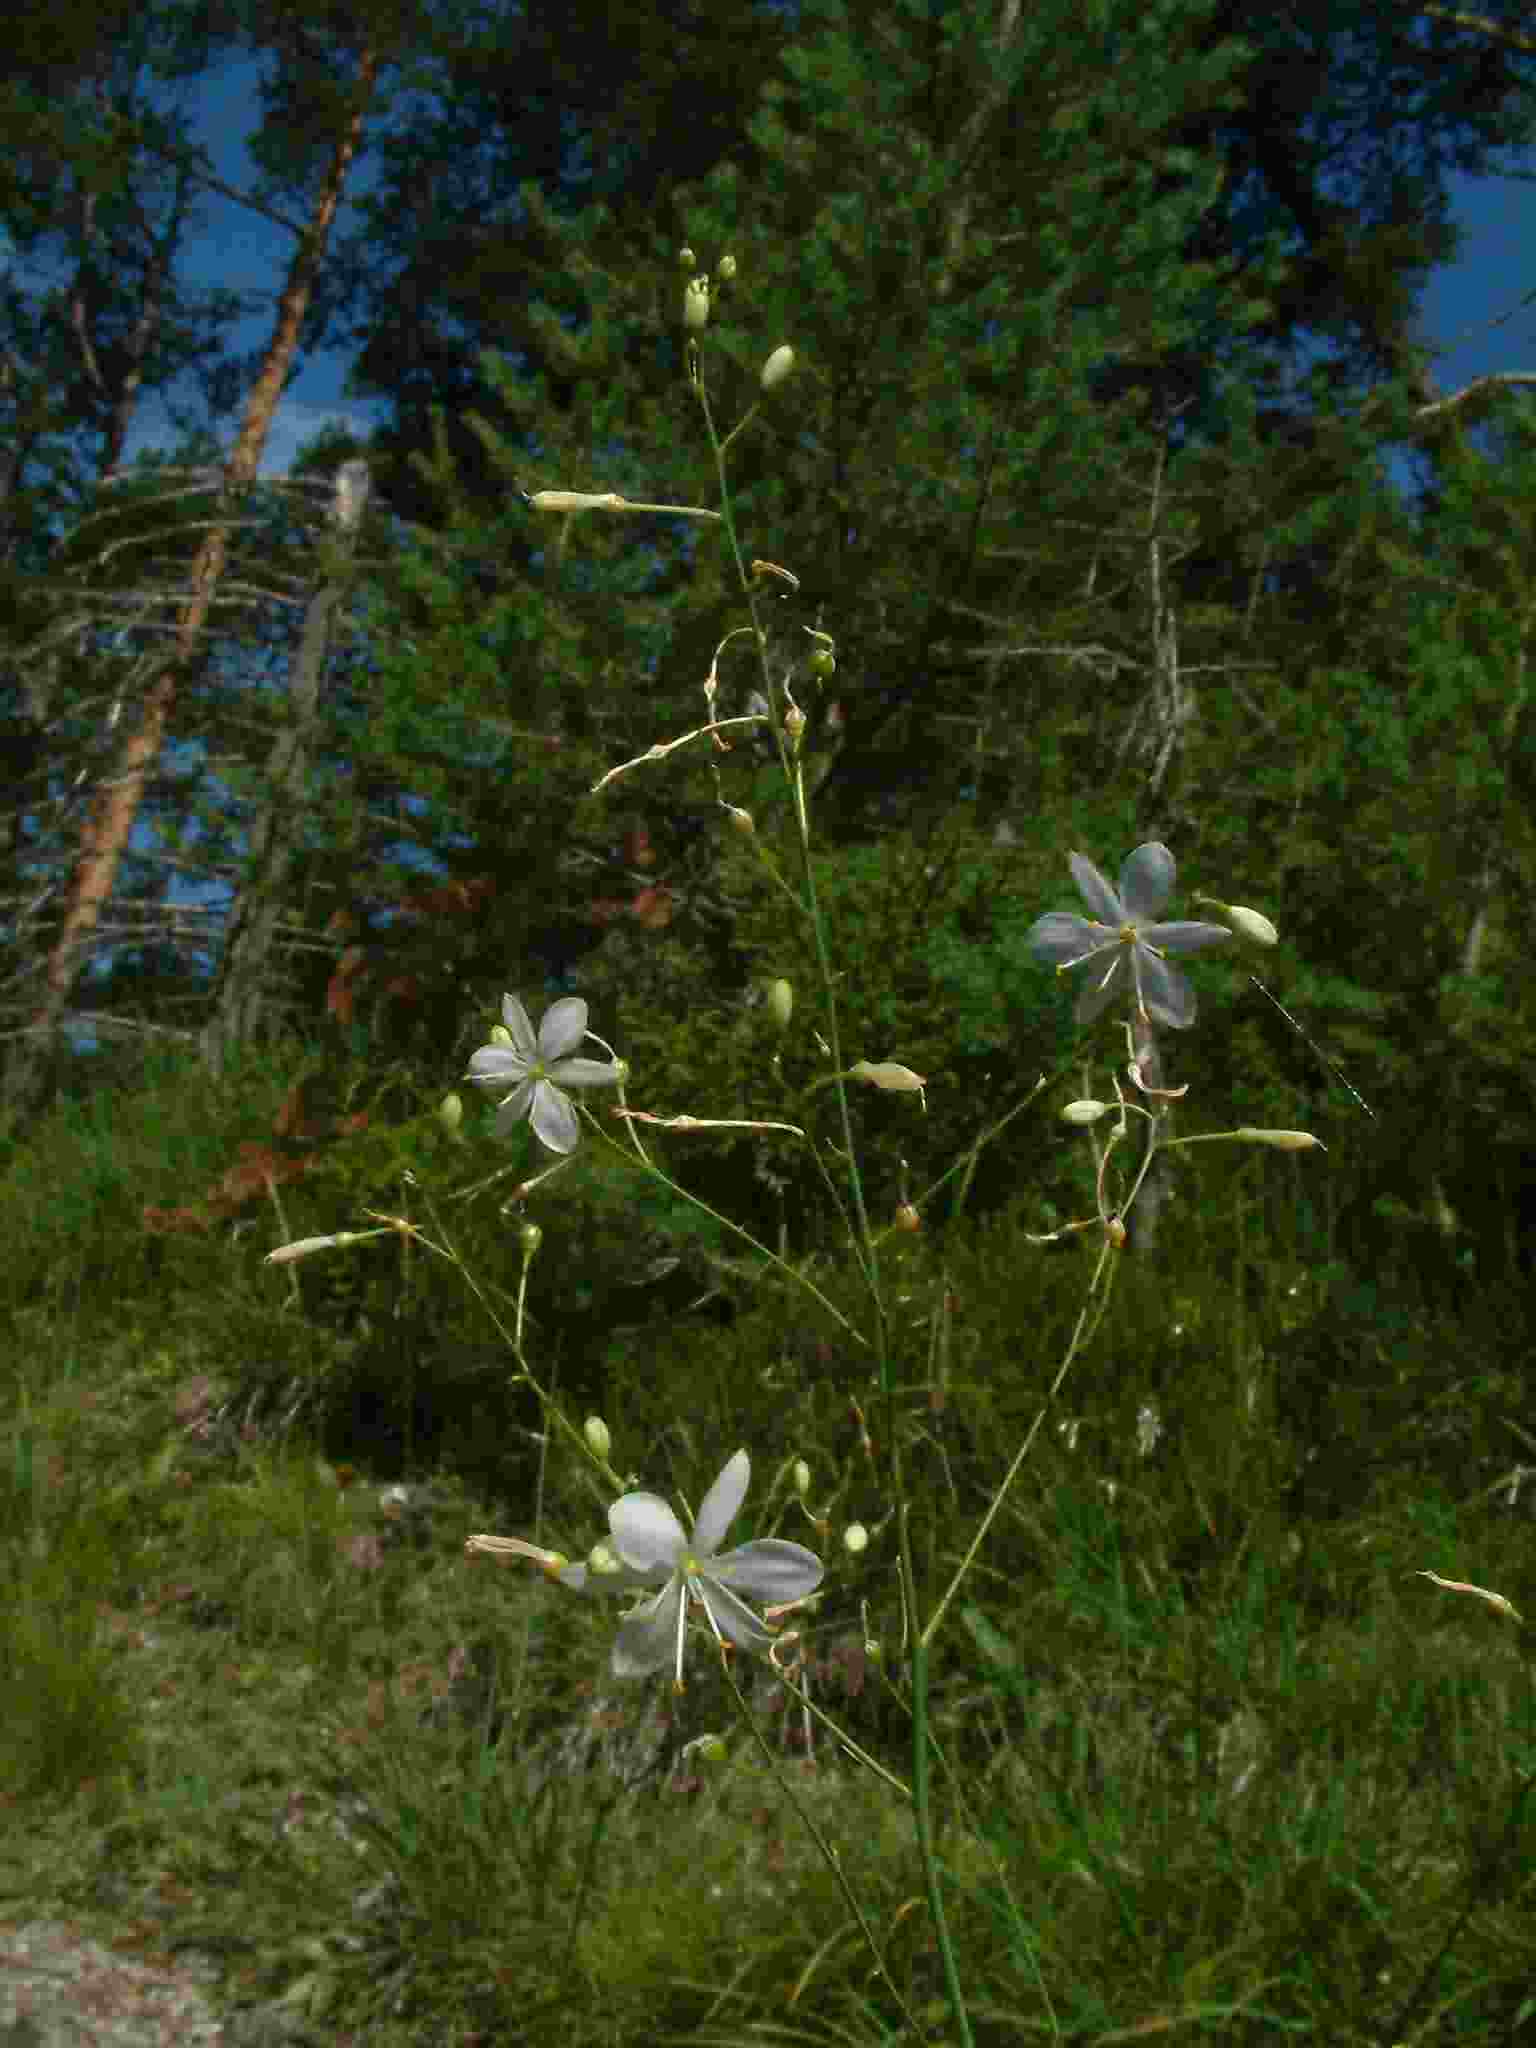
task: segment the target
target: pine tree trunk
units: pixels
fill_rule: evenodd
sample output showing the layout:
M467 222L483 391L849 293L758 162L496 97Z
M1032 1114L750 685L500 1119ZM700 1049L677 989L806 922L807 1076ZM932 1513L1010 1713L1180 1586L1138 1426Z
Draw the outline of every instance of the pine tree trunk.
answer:
M161 752L182 675L197 652L228 556L231 527L222 523L211 530L195 557L171 655L141 703L138 720L121 748L113 774L98 791L89 809L61 927L46 966L44 996L29 1026L29 1055L21 1060L20 1092L25 1093L61 1025L89 945L100 923L149 778ZM264 364L248 399L241 429L223 474L226 490L239 491L256 479L274 415L298 346L301 328L376 84L379 57L370 49L362 55L353 111L332 157L309 228L291 264Z
M266 797L251 827L247 880L231 913L219 987L204 1038L204 1057L216 1072L235 1045L254 1036L260 1022L272 960L272 949L304 804L310 748L319 713L322 678L335 614L342 593L340 567L315 590L308 607L290 685L290 718L274 744L269 762ZM348 555L354 546L368 497L369 475L365 462L346 462L337 473L331 518L338 545Z

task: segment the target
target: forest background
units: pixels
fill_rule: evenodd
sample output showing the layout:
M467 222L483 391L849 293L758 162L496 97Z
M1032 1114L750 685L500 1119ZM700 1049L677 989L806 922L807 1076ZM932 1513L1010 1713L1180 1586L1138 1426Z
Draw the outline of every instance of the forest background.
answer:
M1517 1075L1531 992L1508 920L1529 863L1531 718L1524 646L1525 394L1515 378L1442 393L1415 324L1424 281L1455 247L1445 187L1452 170L1508 166L1528 143L1530 50L1497 16L1170 12L1154 76L1117 76L1127 32L1113 12L1043 71L1032 28L948 8L798 20L773 9L647 25L573 13L553 40L526 22L427 12L228 18L194 7L126 16L119 31L34 12L7 95L6 288L4 1006L13 1097L101 1071L75 1049L172 1034L217 1049L274 1029L320 1030L327 984L348 945L372 948L362 987L485 993L502 979L600 987L604 955L637 952L668 1013L705 954L740 994L754 963L719 878L721 819L707 762L584 802L601 772L692 719L725 601L717 564L678 520L552 537L520 493L551 483L691 502L702 478L679 379L676 252L690 238L743 264L715 332L742 367L788 336L807 371L743 449L750 531L802 579L785 631L819 618L844 649L834 705L822 717L822 828L848 858L947 825L1014 846L1010 896L1049 850L1160 835L1207 878L1234 872L1283 915L1292 953L1282 990L1376 1110L1343 1115L1332 1187L1403 1166L1478 1262L1507 1263L1519 1234L1528 1106ZM241 359L224 347L237 295L180 283L182 254L217 180L187 136L197 98L234 58L261 66L255 217L293 229L271 344ZM352 386L387 416L366 442L326 432L282 479L256 480L283 384L317 348L352 350ZM990 888L990 934L968 929L960 1041L1016 1062L1050 998L996 970L1002 890ZM1232 1035L1308 1096L1327 1073L1251 991ZM391 913L427 876L469 891L457 929ZM360 456L372 480L356 538L336 526L330 478ZM168 395L185 440L147 452L137 430ZM1383 482L1407 446L1423 478L1413 502ZM327 593L321 675L299 655ZM1009 66L969 105L998 36ZM324 581L326 531L356 553Z

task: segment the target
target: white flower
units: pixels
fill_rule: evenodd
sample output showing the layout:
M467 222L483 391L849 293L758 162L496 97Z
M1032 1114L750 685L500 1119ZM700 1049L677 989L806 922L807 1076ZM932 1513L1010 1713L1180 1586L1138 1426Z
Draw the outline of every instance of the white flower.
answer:
M526 1011L513 995L503 996L502 1013L510 1044L492 1043L477 1050L471 1058L467 1077L478 1085L504 1094L495 1122L495 1135L506 1136L517 1122L527 1117L536 1136L549 1150L564 1154L575 1150L580 1134L574 1109L561 1088L612 1085L619 1079L616 1063L570 1056L586 1035L588 1007L581 998L562 998L545 1012L536 1037Z
M1078 998L1077 1019L1082 1025L1093 1021L1121 991L1131 993L1133 1004L1150 1018L1176 1029L1192 1025L1196 1012L1196 997L1185 977L1165 960L1164 954L1195 951L1232 938L1228 927L1206 922L1154 922L1172 892L1176 862L1161 842L1147 842L1132 851L1122 866L1118 893L1089 859L1075 852L1069 856L1073 876L1093 918L1058 912L1041 916L1031 928L1026 940L1034 957L1062 972L1091 960L1101 963Z
M775 1606L793 1603L813 1592L824 1576L821 1561L806 1548L783 1539L759 1539L716 1554L745 1495L751 1475L748 1453L740 1449L725 1465L701 1503L690 1538L669 1505L656 1495L640 1492L624 1495L609 1508L612 1547L623 1569L614 1591L638 1578L661 1588L623 1619L610 1666L617 1677L639 1677L671 1665L680 1687L688 1610L698 1605L717 1640L727 1639L750 1651L763 1651L773 1640L772 1634L742 1596ZM587 1574L584 1589L598 1592L606 1575Z

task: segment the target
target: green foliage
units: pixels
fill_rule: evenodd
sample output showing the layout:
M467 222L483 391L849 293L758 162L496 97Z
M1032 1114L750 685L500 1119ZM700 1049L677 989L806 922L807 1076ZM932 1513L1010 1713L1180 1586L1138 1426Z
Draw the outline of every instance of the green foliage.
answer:
M505 309L515 350L390 479L439 521L365 581L302 882L312 896L483 859L499 886L481 949L441 947L442 1041L414 1068L360 1024L346 1053L276 1046L209 1080L184 1060L112 1080L4 1138L0 1378L3 1794L25 1822L0 1847L0 1894L64 1913L123 1910L105 1887L187 1887L240 1992L278 1986L315 2026L419 2044L423 2028L583 2046L964 2032L944 1958L958 1953L976 2039L1147 2031L1508 2041L1526 2021L1533 1691L1522 1623L1421 1573L1470 1573L1530 1614L1525 1475L1508 1448L1529 1341L1514 1232L1531 1006L1511 909L1528 894L1525 423L1510 414L1508 496L1455 445L1422 520L1380 505L1379 421L1319 374L1307 445L1286 443L1275 301L1305 269L1260 230L1225 250L1217 127L1256 128L1240 90L1263 57L1172 0L995 22L973 11L811 9L765 83L748 148L639 208L607 165L585 209L521 189L521 241L467 236L449 269L464 329ZM1154 831L1178 844L1181 889L1264 904L1286 935L1261 971L1378 1106L1337 1105L1329 1161L1211 1147L1172 1153L1160 1236L1112 1252L1096 1170L1108 1126L1064 1127L1036 1075L1134 1093L1118 1027L1073 1041L1069 993L1028 956L1033 917L1068 901L1066 849L1115 865ZM756 1462L744 1533L814 1541L829 1573L797 1627L809 1693L857 1751L752 1672L760 1748L707 1660L686 1691L605 1685L613 1608L464 1544L483 1530L585 1556L615 1492L644 1484L686 1501L740 1442ZM802 362L733 446L741 543L802 577L763 663L739 667L731 551L707 522L601 514L539 525L516 481L712 502L675 331L674 197L707 265L737 259L708 331L708 387L722 432L751 400L765 347L790 334ZM506 988L569 987L547 926L602 928L576 982L630 1073L563 1162L474 1100L453 1134L434 1112ZM1328 1075L1232 958L1198 963L1201 1028L1167 1046L1176 1136L1219 1122L1311 1125ZM762 680L775 746L811 619L838 639L838 693L804 684L813 847L801 863L800 786L753 747L645 758L699 717L706 674L733 715ZM1363 298L1400 331L1403 269L1424 238L1372 219L1318 317L1339 332ZM241 1148L288 1146L255 1209L209 1200ZM853 1085L845 1127L834 1078L862 1059L924 1074L925 1096ZM663 1128L675 1116L797 1125L798 1135ZM276 1128L305 1077L319 1134ZM264 153L296 174L317 143L297 133ZM796 996L787 1022L760 998L782 976ZM539 257L497 285L508 246Z

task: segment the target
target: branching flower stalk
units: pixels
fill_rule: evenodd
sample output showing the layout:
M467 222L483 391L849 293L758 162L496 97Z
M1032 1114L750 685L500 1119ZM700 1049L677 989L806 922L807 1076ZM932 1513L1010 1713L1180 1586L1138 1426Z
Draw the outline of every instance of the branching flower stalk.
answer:
M773 738L792 794L807 911L815 950L849 1191L856 1221L849 1242L862 1272L871 1308L871 1344L881 1402L896 1522L901 1599L912 1622L910 1649L913 1764L912 1803L915 1837L925 1890L951 2010L962 2048L973 2048L973 2037L942 1891L930 1798L928 1706L928 1642L932 1639L917 1628L918 1592L880 1268L879 1242L871 1222L859 1165L840 1037L833 964L812 861L808 801L799 735L788 744L782 715L772 721ZM754 626L765 697L774 705L774 685L756 592L737 534L722 443L714 423L695 344L692 379L715 460L724 529ZM886 1965L861 1912L858 1920L883 1975Z

